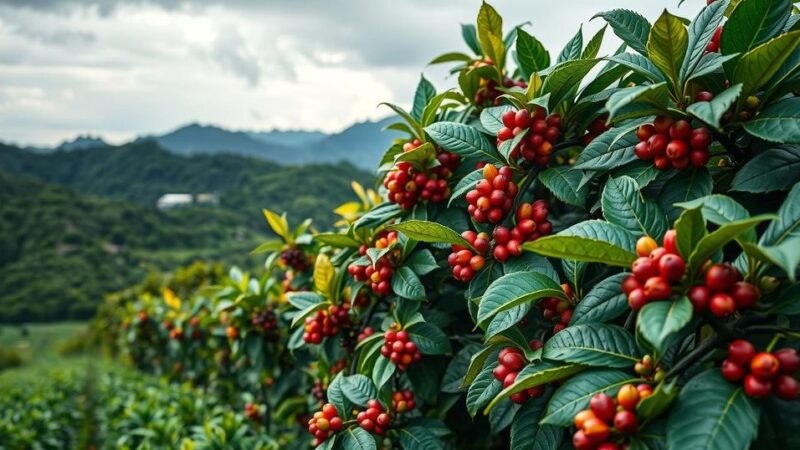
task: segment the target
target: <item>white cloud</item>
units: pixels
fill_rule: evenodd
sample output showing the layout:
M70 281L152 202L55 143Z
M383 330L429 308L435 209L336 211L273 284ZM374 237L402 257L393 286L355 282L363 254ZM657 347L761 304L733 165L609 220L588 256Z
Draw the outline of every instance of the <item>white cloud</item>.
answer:
M272 127L338 130L356 121L382 117L389 112L376 107L382 100L407 104L421 71L441 87L453 85L444 68L424 66L438 53L464 49L458 24L473 21L481 1L424 1L360 0L347 2L313 1L195 1L167 0L160 5L145 1L113 2L108 1L34 2L35 9L20 1L0 0L0 139L24 143L51 144L76 134L90 132L121 142L138 134L162 132L194 120L234 128L263 129ZM586 40L604 24L600 19L588 21L595 12L620 7L638 10L653 21L665 6L685 16L693 16L705 1L692 0L679 10L671 0L667 3L630 0L572 0L560 3L527 0L495 1L508 26L530 20L529 30L555 54L583 23ZM609 31L603 50L607 55L619 44Z

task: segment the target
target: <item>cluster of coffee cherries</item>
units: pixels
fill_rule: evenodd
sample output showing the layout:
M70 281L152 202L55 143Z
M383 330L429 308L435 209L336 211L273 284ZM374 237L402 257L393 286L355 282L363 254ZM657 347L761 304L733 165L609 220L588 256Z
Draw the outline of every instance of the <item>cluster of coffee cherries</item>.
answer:
M199 317L194 316L189 319L189 324L191 331L192 329L191 336L192 340L198 340L203 336L203 332L200 326L201 324Z
M381 349L381 355L393 361L399 370L404 371L412 364L419 361L422 355L414 342L410 340L408 332L403 330L397 331L390 329L384 333L384 344Z
M302 249L296 248L289 248L284 250L280 254L280 259L284 266L289 267L299 272L306 271L309 267L309 261Z
M742 339L731 341L728 348L728 357L722 362L721 371L724 378L732 383L738 383L744 380L744 390L747 395L754 398L766 398L771 392L777 397L784 400L795 400L798 395L798 382L794 376L800 368L800 357L795 349L785 348L772 352L757 352L755 347L749 341Z
M386 254L373 264L363 265L359 265L354 262L348 266L348 273L357 281L367 282L374 293L381 296L385 296L391 293L391 281L394 271L393 265L391 260L392 254ZM378 234L373 245L377 249L384 249L389 247L397 242L397 232L384 230ZM359 250L361 256L367 255L368 245L362 245Z
M385 431L391 420L389 414L385 411L383 407L377 400L372 399L367 401L367 409L358 413L356 419L360 427L367 431L380 435L384 434Z
M226 328L226 335L229 340L234 341L239 338L239 331L237 327L232 325Z
M501 101L500 96L504 93L498 89L498 82L492 79L481 79L481 85L474 95L473 100L475 105L480 108L500 105ZM519 87L523 89L527 87L527 82L523 81L517 81L505 76L502 85L506 88ZM490 65L494 65L490 58L486 57L482 60L474 61L470 66L471 69Z
M582 139L584 147L585 146L589 145L595 138L611 128L606 122L608 118L608 114L603 114L591 122L587 128L586 133Z
M570 301L555 297L548 297L542 299L536 304L543 309L543 319L554 322L553 333L557 333L563 330L569 323L572 317L574 308ZM573 293L572 289L569 284L565 283L560 286L567 297L572 299Z
M527 130L527 135L509 152L510 159L515 160L521 157L527 161L542 166L546 166L553 151L553 144L561 135L561 116L555 113L547 116L545 109L540 107L535 107L532 113L527 110L510 110L502 115L503 127L497 132L497 144L498 148L504 141L510 140Z
M318 379L315 379L311 389L311 393L312 397L321 403L325 402L327 398L326 391L327 389L322 380Z
M343 426L343 422L334 405L328 403L323 405L321 410L314 413L313 417L309 420L307 430L315 437L313 446L320 446L325 440L336 432L341 430Z
M492 231L495 244L493 251L494 258L499 262L505 262L510 256L519 256L521 252L521 245L526 242L535 240L552 232L552 224L547 220L548 212L548 203L543 200L537 200L533 204L524 203L519 206L516 213L517 223L511 230L503 226L498 226Z
M313 315L306 318L303 336L305 342L311 344L321 344L323 337L333 336L337 334L344 328L349 327L351 323L349 314L350 306L349 302L343 302L342 305L331 305L325 310L318 311Z
M499 169L492 164L486 164L483 168L483 179L478 181L474 190L469 191L466 195L466 200L468 204L468 211L477 223L499 223L512 208L514 199L518 192L518 187L512 179L513 173L509 166L504 166Z
M375 331L373 327L368 327L363 328L365 329L360 331L357 337L357 342L361 342L374 334Z
M573 436L573 445L576 450L616 450L626 448L624 444L620 445L610 440L615 433L623 437L636 433L640 427L635 412L636 407L641 400L652 394L652 387L646 384L635 385L627 384L621 387L615 399L604 393L595 394L590 400L589 409L584 410L575 415L574 422L577 429Z
M469 230L462 233L462 237L469 242L475 252L471 249L455 244L451 246L452 250L448 257L448 264L452 269L453 276L456 280L468 282L484 267L485 263L484 255L488 252L491 246L488 233L483 232L479 233Z
M433 203L440 203L450 196L451 190L446 180L452 175L452 171L460 164L460 157L455 154L438 149L436 156L438 165L427 171L418 170L408 162L399 162L386 176L383 183L388 192L389 201L399 205L405 209L411 209L420 201L429 201ZM419 139L406 143L403 147L404 152L412 151L423 144Z
M184 335L184 333L183 328L179 327L175 327L171 329L170 328L169 337L170 339L177 340L179 341L183 339Z
M246 403L244 406L244 414L246 418L252 421L256 422L260 422L262 418L261 410L257 404L251 403Z
M674 230L669 230L664 237L664 247L658 247L656 241L650 237L644 236L637 241L636 247L639 257L632 263L631 270L633 274L625 278L622 282L622 290L627 296L629 305L635 311L639 311L647 302L668 299L672 293L672 284L680 281L684 274L686 267L684 260L678 253L676 245L676 234Z
M277 331L278 325L278 319L272 307L266 307L266 308L253 312L251 316L251 322L254 327L268 334L274 334L273 332Z
M694 286L689 289L687 296L691 302L695 311L702 312L709 310L715 316L723 318L727 317L737 310L749 308L755 305L761 296L759 289L754 285L744 281L740 272L729 263L712 264L706 272L703 285Z
M402 391L397 391L393 392L392 397L392 408L396 413L400 414L414 410L416 405L414 395L411 390L404 390Z
M522 351L516 348L508 347L500 351L498 355L498 361L499 365L493 369L493 374L496 379L502 382L504 389L510 386L514 383L519 372L524 368L527 363ZM524 403L530 398L541 396L544 392L544 386L536 386L513 394L509 398L515 403L520 404Z
M654 366L653 363L653 359L651 355L644 355L641 360L635 363L634 367L634 371L643 378L648 381L660 382L664 378L665 374L663 369L660 365Z
M707 163L710 157L709 147L712 141L712 136L710 130L704 127L695 128L686 120L675 120L670 117L661 115L656 117L653 123L641 125L637 131L637 136L640 142L636 145L634 150L637 157L642 160L653 161L654 166L661 171L672 167L678 170L683 170L690 166L701 167Z

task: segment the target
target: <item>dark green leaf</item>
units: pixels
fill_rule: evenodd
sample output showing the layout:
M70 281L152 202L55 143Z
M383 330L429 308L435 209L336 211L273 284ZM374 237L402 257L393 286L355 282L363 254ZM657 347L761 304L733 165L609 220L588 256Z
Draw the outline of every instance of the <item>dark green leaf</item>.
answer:
M475 128L464 124L452 122L438 122L428 126L424 129L436 143L447 151L457 154L465 158L479 158L491 161L499 161L498 156L493 146L486 137L486 136Z
M776 36L781 30L791 13L791 1L777 0L749 0L740 2L736 6L725 25L725 31L720 38L720 52L725 55L737 53L743 54L760 44Z
M648 55L654 65L660 69L676 87L680 78L680 69L684 61L688 47L688 34L682 21L665 10L651 28L647 44Z
M727 244L765 220L770 220L775 216L767 215L760 215L749 218L727 223L722 225L716 230L709 234L699 241L693 252L690 254L687 264L691 272L697 269L715 253L721 249Z
M447 354L452 351L449 340L446 335L439 327L427 322L421 322L413 325L407 329L412 341L415 342L421 353L430 355Z
M630 367L638 361L640 353L631 335L623 328L615 325L597 324L586 323L567 327L548 340L543 349L543 357L547 359L588 365L621 368Z
M663 189L658 197L658 202L667 216L669 221L675 221L679 216L681 212L681 208L675 206L675 204L692 200L711 194L712 188L712 178L706 168L695 168L682 171L670 179Z
M777 190L787 190L800 180L800 147L789 145L769 149L759 154L744 165L735 176L730 190L757 193L769 192Z
M439 242L444 243L459 245L464 247L471 248L471 245L461 235L449 228L438 223L418 220L411 220L391 225L386 228L400 232L412 239L422 242L437 243Z
M752 135L771 142L800 144L800 98L789 98L768 106L761 111L755 118L743 124L746 131ZM800 39L800 30L797 35Z
M581 50L583 46L582 26L575 35L570 39L562 50L557 58L556 63L557 64L567 61L578 59L581 54Z
M527 365L518 373L514 383L501 391L489 404L483 412L486 413L499 403L508 398L514 393L542 385L569 377L584 370L584 366L576 364L556 364L545 361Z
M518 28L516 42L516 57L521 71L525 79L529 79L532 74L540 71L550 66L550 57L549 53L541 43L537 39L521 29Z
M570 325L585 323L601 323L610 321L615 319L626 313L629 309L626 296L621 289L622 280L630 273L620 273L605 279L594 286L580 301L575 307L571 318Z
M343 377L341 384L343 394L352 402L357 405L365 406L368 400L376 398L377 392L373 383L368 377L358 374L354 374L354 375Z
M688 324L692 317L693 310L691 302L684 296L677 300L657 301L648 303L640 312L637 319L637 333L650 343L657 350L663 353L665 349L663 348L668 338Z
M376 450L377 446L375 440L370 433L360 427L350 427L340 433L342 436L342 444L345 450Z
M418 277L410 267L403 266L396 270L391 279L391 286L394 293L401 297L413 300L425 300L425 289Z
M511 441L510 446L511 450L546 450L559 448L561 442L563 438L564 430L559 427L551 425L539 425L539 421L544 414L548 398L543 396L528 400L520 409L515 417L511 427Z
M497 134L497 132L505 126L502 121L502 115L514 108L509 105L502 105L500 106L485 108L480 115L480 121L482 126L491 134Z
M532 302L540 298L549 297L565 298L563 291L558 283L547 276L536 272L517 272L500 277L491 284L480 301L478 312L478 325L486 325L496 314L522 304Z
M685 80L689 78L699 63L702 57L706 52L706 47L724 17L724 13L728 5L728 1L715 1L702 10L692 22L689 28L688 37L688 53L681 68L681 80Z
M577 60L567 61L555 66L553 70L545 79L542 89L542 94L550 94L548 104L550 110L554 110L557 105L566 100L575 93L581 81L597 63L598 59L592 59L588 60Z
M502 383L495 378L492 372L494 368L498 366L497 360L492 362L484 367L469 387L466 399L466 404L468 412L474 417L478 410L482 408L498 393L502 390Z
M421 121L423 111L428 103L436 94L436 88L422 75L415 92L411 114L411 116L419 122Z
M745 98L758 90L765 85L782 66L800 43L800 30L782 35L756 47L743 55L739 60L733 72L731 79L731 84L743 83L742 98ZM746 121L745 125L751 123Z
M643 55L647 55L647 48L646 48L651 27L647 19L635 12L623 9L618 9L599 13L593 17L601 17L608 22L617 36L630 47Z
M742 89L742 84L737 84L717 95L709 102L703 101L693 103L687 107L687 112L715 128L719 128L722 117L736 101Z
M686 209L675 223L674 228L676 231L676 243L678 251L680 255L690 255L692 251L697 245L707 234L705 221L702 213L700 207L696 207L692 209Z
M587 191L586 187L579 187L582 176L580 171L571 170L571 166L560 166L551 168L539 173L538 178L557 198L566 203L581 208L585 207Z
M640 188L632 178L623 176L619 178L609 178L603 191L601 201L604 217L610 222L621 226L636 236L647 235L653 237L661 237L666 231L668 226L665 215L657 203L643 199L640 192Z

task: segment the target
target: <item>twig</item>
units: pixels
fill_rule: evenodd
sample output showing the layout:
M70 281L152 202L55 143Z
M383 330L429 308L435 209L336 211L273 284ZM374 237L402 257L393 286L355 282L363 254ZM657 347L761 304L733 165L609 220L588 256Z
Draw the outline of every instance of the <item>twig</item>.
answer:
M716 335L703 342L684 358L676 364L673 368L669 370L665 376L665 380L671 378L701 359L711 350L718 346L721 342L720 335Z

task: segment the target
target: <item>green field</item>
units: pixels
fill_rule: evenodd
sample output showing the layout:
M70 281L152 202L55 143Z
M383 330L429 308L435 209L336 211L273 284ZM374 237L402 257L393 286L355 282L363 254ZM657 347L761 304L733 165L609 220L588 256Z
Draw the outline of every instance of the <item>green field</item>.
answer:
M24 365L37 364L43 362L51 362L65 357L58 351L71 338L85 331L88 326L86 322L59 322L57 323L14 325L0 325L0 348L4 350L12 350L17 352L22 359Z

